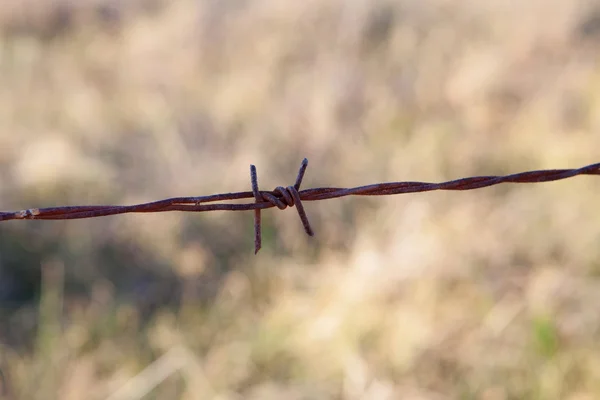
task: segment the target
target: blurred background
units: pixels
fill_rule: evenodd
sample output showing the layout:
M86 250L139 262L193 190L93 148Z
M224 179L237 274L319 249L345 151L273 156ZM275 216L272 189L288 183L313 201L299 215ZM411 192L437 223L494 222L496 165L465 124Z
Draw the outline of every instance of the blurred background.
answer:
M29 399L600 399L600 181L591 176L551 183L501 186L466 192L437 192L373 198L345 198L304 204L317 237L306 238L295 210L263 212L263 250L253 256L252 212L172 213L125 215L74 221L12 221L0 223L0 386L7 398ZM293 183L302 158L310 159L303 187L350 187L385 181L441 181L474 175L514 173L532 169L580 167L600 160L600 0L467 0L341 0L284 2L272 0L3 0L0 12L0 208L4 211L59 205L128 204L165 198L250 190L249 164L256 164L262 190Z

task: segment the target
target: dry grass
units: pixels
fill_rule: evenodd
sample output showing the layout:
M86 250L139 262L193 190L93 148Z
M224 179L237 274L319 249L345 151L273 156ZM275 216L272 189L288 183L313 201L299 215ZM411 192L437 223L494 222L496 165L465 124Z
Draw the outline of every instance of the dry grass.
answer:
M252 254L251 213L132 215L73 222L11 222L0 225L0 360L16 399L274 399L278 398L409 399L591 399L600 397L600 214L597 178L584 177L548 184L498 187L463 193L429 193L378 199L341 199L306 205L317 237L307 240L294 212L265 211L264 248L256 258ZM352 186L387 180L442 180L477 174L518 172L525 169L575 167L599 161L600 135L599 1L475 1L226 1L9 1L0 10L0 197L2 210L58 204L121 203L249 189L248 164L256 163L262 189L290 183L303 156L311 161L303 185Z

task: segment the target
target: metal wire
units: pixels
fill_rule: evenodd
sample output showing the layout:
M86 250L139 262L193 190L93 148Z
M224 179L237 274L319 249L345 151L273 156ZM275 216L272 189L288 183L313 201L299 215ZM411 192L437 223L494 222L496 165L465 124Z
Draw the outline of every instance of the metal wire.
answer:
M71 206L26 209L14 212L0 212L0 221L29 219L44 220L82 219L128 213L148 213L172 211L201 212L221 210L232 211L241 211L254 210L255 242L255 254L261 249L261 210L274 207L281 209L295 206L297 210L305 231L310 236L314 235L303 205L304 201L315 201L348 196L378 196L439 190L468 190L486 187L503 183L532 183L554 181L581 175L600 175L600 163L593 164L577 169L536 170L503 176L480 176L464 178L440 183L414 182L397 182L381 183L351 188L318 188L299 190L308 164L306 157L302 163L294 186L278 187L272 191L259 191L255 165L251 165L251 175L252 191L227 193L196 197L176 197L152 202L126 206L105 205ZM215 202L244 199L254 198L254 202L242 204L220 203Z

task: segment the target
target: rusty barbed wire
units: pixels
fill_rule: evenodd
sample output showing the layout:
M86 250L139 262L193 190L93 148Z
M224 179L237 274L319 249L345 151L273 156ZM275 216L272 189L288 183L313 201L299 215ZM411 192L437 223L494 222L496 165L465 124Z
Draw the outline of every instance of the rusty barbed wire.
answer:
M314 235L303 205L303 201L316 201L349 196L378 196L441 190L471 190L506 183L534 183L560 180L580 175L600 175L600 162L576 169L537 170L502 176L475 176L439 183L417 182L412 181L379 183L351 188L318 188L299 190L308 164L306 157L302 162L294 185L285 187L279 186L272 191L259 191L255 165L250 165L252 191L227 193L196 197L176 197L152 202L126 206L105 205L71 206L26 209L14 212L0 212L0 221L29 219L44 220L82 219L128 213L148 213L174 211L193 212L222 211L243 211L254 210L255 254L261 249L261 210L276 207L282 210L288 207L296 207L305 231L310 236ZM205 204L223 201L240 200L254 197L254 202L242 204L223 203Z

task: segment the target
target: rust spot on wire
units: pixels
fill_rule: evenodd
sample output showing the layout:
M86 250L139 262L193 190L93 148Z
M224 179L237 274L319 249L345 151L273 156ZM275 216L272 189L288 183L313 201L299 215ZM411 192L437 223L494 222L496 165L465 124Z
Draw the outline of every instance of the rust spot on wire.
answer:
M480 176L464 178L440 183L414 182L397 182L381 183L351 188L318 188L299 190L308 164L307 159L303 159L295 184L287 187L279 186L272 191L259 191L255 165L251 165L251 175L252 191L227 193L196 197L177 197L152 202L126 206L104 205L54 207L44 208L35 208L12 212L0 212L0 221L29 219L46 220L80 219L128 213L142 213L176 211L193 212L202 212L222 210L229 211L243 211L254 210L255 244L255 253L259 251L261 246L261 210L274 207L282 209L295 206L307 235L314 235L302 202L330 199L347 196L377 196L443 190L468 190L486 187L503 183L533 183L553 181L570 178L579 175L600 175L600 162L576 169L560 169L531 171L503 176ZM254 198L254 202L242 204L218 203L222 201L245 199Z

